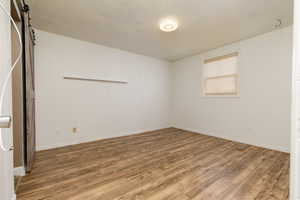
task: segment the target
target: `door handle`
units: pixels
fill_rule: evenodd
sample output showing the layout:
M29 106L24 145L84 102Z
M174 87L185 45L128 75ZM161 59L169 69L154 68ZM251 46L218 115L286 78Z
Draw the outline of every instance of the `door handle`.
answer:
M11 126L11 117L9 116L0 116L0 128L10 128Z
M0 129L3 128L10 128L11 126L11 116L0 116ZM7 149L4 147L2 135L1 136L2 132L0 130L0 146L2 150L7 152L9 151L13 151L14 149L14 147L13 146Z

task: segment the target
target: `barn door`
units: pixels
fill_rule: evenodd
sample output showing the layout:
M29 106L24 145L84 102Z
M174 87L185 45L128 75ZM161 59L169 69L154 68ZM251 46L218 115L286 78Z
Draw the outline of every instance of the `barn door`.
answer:
M32 170L33 163L35 158L36 144L36 140L35 117L35 99L34 66L34 31L30 24L30 18L28 6L25 6L23 11L24 28L23 26L24 51L25 59L24 66L24 71L25 75L24 79L25 91L25 108L26 106L25 117L26 120L25 125L25 150L26 154L25 157L25 161L26 171L29 172Z

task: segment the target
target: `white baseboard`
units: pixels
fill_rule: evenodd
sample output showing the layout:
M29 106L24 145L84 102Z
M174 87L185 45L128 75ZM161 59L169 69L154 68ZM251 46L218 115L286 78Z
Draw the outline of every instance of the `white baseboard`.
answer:
M231 137L227 137L223 135L213 133L203 130L193 128L189 128L183 127L185 128L174 126L172 127L183 130L188 131L205 135L210 136L211 136L223 139L228 140L245 144L249 144L250 145L259 147L273 150L288 153L290 153L289 149L283 148L284 147L279 147L272 145L264 143L260 143L247 141L236 138Z
M14 193L11 199L12 200L16 200L17 198L16 199L16 194Z
M131 131L124 132L122 133L114 134L114 136L108 137L95 136L87 138L77 138L77 139L72 141L68 140L63 142L57 143L52 143L46 144L40 145L42 144L37 144L37 151L40 151L52 149L63 147L73 145L96 141L106 139L118 138L119 137L133 135L148 132L155 131L167 128L169 128L172 126L162 126L164 127L150 129L146 129Z
M15 170L13 172L15 176L25 176L26 174L25 168L22 166L21 167L17 167L13 169Z

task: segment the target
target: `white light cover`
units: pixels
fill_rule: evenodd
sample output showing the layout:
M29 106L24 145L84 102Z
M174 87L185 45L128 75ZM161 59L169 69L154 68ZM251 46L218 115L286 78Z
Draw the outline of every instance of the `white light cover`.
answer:
M165 32L170 32L174 31L178 28L178 24L175 20L171 19L165 19L161 21L160 24L160 29Z

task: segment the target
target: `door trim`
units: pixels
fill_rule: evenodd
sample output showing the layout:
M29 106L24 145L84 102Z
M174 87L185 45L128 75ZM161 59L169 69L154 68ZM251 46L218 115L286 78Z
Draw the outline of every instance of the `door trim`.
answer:
M296 200L300 199L299 188L299 180L297 180L299 176L298 172L300 167L299 165L300 161L298 149L300 149L298 141L300 138L298 138L298 132L299 122L298 118L299 114L298 112L299 102L299 97L297 93L298 88L297 87L297 78L300 73L300 35L299 37L300 31L300 0L294 0L294 17L293 52L292 80L291 86L292 86L291 110L291 151L290 158L291 162L290 173L290 200Z

